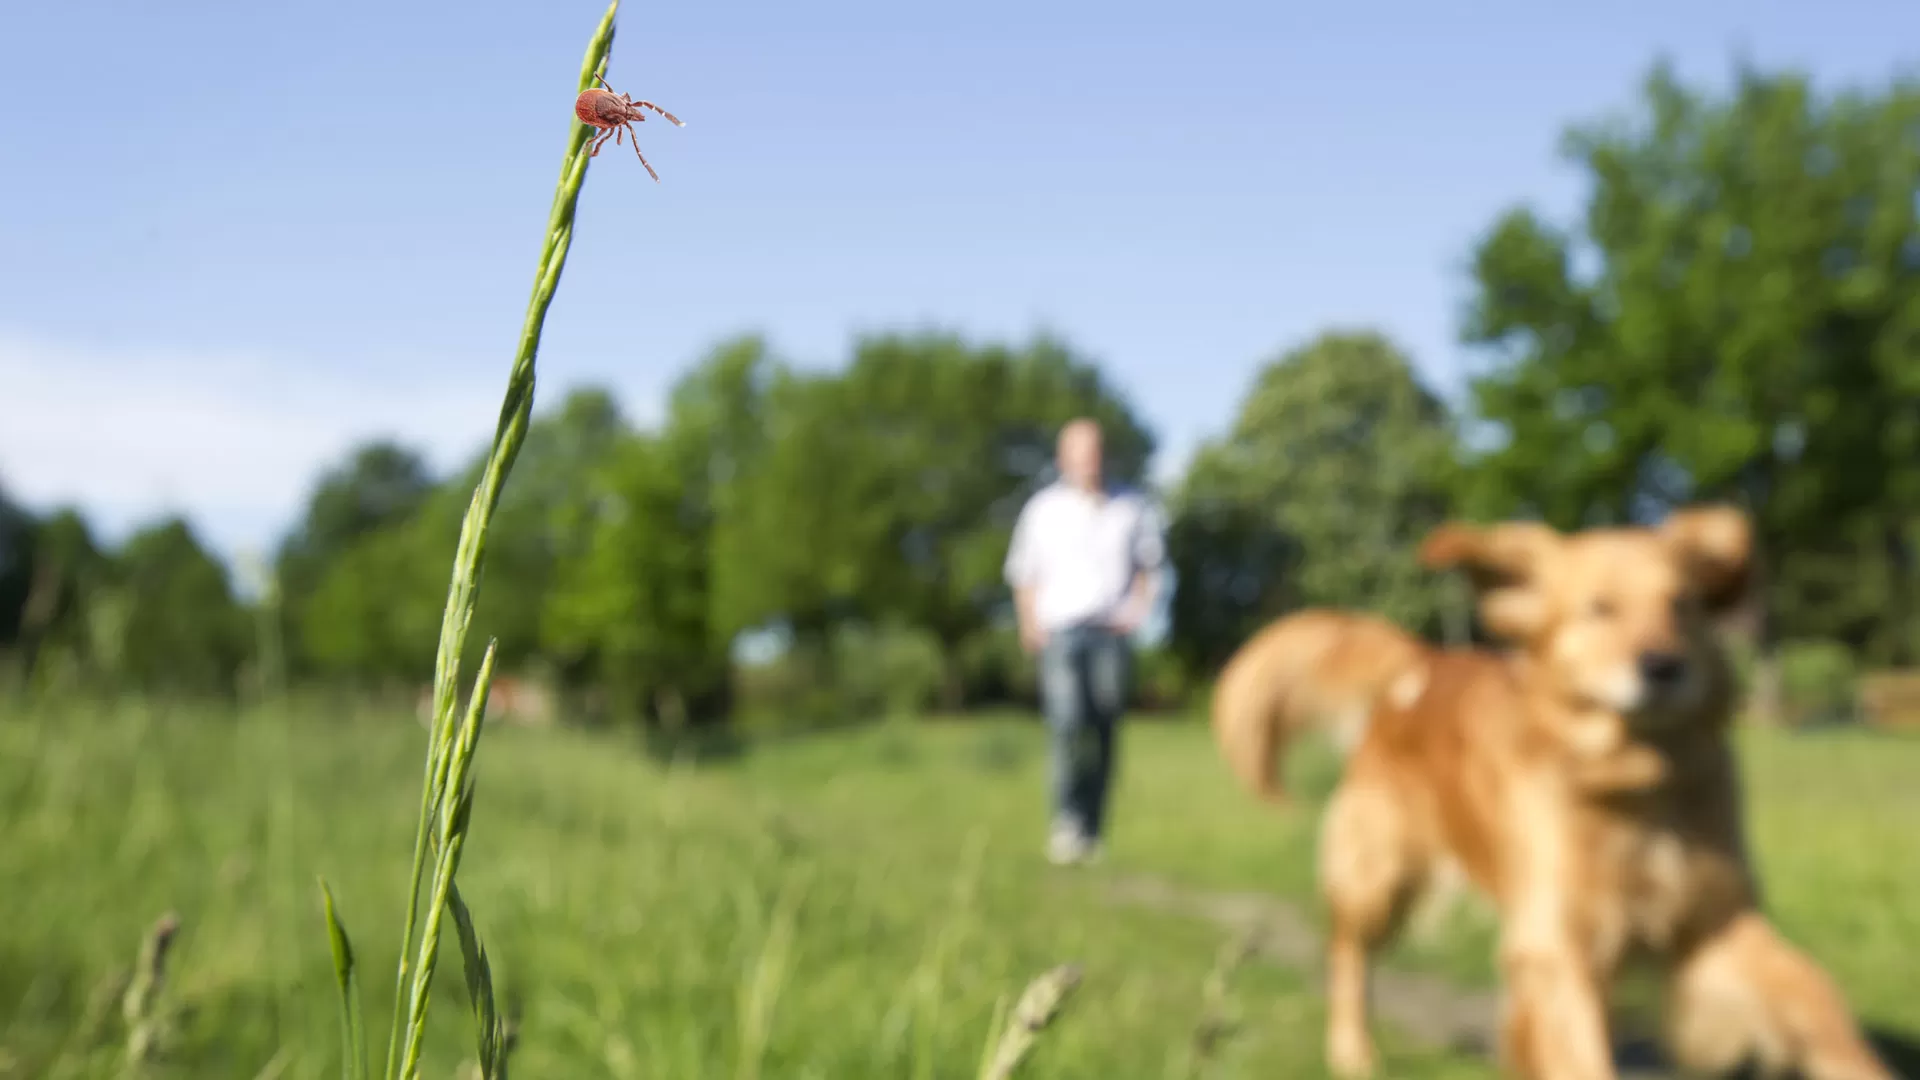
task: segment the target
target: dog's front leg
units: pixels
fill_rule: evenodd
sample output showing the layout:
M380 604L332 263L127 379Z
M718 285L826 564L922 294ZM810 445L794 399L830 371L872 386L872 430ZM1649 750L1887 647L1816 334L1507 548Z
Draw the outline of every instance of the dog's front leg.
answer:
M1509 1074L1529 1080L1611 1080L1615 1077L1601 991L1589 965L1571 941L1503 940L1500 966L1507 989L1501 1037L1501 1060Z
M1672 972L1668 1002L1668 1035L1675 1057L1690 1070L1719 1074L1745 1064L1756 1064L1772 1072L1794 1072L1811 1080L1897 1080L1866 1043L1838 988L1818 965L1779 936L1758 911L1742 912L1690 952Z
M1512 793L1515 831L1509 835L1509 876L1503 912L1499 958L1506 994L1501 1041L1501 1060L1509 1073L1527 1080L1611 1080L1615 1079L1602 982L1576 928L1582 923L1575 909L1583 884L1568 808L1560 790L1540 783L1523 783Z

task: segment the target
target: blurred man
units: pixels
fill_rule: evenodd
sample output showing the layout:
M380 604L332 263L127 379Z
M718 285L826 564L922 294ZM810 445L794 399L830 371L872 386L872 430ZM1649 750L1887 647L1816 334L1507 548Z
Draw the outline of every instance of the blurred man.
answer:
M1013 590L1022 645L1038 657L1042 704L1052 736L1052 800L1054 818L1047 854L1055 864L1079 863L1097 856L1115 759L1118 726L1130 688L1133 658L1130 638L1148 616L1158 588L1165 552L1160 516L1141 493L1108 485L1102 472L1102 433L1094 421L1080 418L1063 427L1057 444L1058 479L1029 499L1017 519L1004 571Z

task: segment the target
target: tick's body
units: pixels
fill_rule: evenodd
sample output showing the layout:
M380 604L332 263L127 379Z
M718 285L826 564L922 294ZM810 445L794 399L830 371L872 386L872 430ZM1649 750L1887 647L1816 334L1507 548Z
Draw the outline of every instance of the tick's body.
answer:
M575 114L580 121L601 131L592 144L590 156L597 156L601 145L610 137L622 142L623 133L632 133L631 124L647 120L646 110L657 112L677 126L685 126L682 121L653 103L613 92L609 86L605 89L592 88L582 91L576 99ZM659 178L638 147L636 133L635 150L643 166L657 182ZM606 86L605 80L596 74L595 78Z

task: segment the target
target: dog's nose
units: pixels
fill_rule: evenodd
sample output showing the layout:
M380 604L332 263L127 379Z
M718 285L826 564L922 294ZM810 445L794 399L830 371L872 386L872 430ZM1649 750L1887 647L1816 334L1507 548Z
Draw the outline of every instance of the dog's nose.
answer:
M1649 686L1656 688L1668 688L1679 682L1686 674L1687 662L1684 656L1672 652L1650 651L1640 654L1638 665L1642 677Z

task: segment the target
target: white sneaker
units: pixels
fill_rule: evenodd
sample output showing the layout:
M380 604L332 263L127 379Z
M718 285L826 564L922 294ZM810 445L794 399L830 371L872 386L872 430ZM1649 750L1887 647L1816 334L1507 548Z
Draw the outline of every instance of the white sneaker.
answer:
M1053 865L1062 866L1085 861L1094 850L1094 846L1084 836L1078 827L1067 821L1055 825L1050 835L1047 850L1047 858Z

